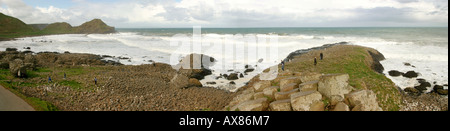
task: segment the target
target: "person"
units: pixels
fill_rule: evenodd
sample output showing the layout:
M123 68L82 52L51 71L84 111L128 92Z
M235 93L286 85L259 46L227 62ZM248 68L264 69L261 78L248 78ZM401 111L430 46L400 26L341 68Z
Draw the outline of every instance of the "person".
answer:
M284 68L285 64L283 59L281 63L282 67L282 71L284 71Z
M66 79L66 73L64 71L64 79Z
M320 53L320 60L323 60L323 53Z
M316 67L317 63L317 58L315 56L314 60L314 64Z
M49 75L48 80L50 84L52 81L51 77Z
M96 86L97 84L97 79L98 78L94 77L94 82Z

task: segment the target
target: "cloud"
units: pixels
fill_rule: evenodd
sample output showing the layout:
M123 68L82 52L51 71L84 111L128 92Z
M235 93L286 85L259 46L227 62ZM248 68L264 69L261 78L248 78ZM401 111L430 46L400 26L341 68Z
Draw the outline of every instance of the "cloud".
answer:
M209 27L279 27L308 26L418 26L447 26L448 22L448 0L338 0L282 0L207 0L130 0L132 1L119 0L111 2L101 1L79 0L71 0L75 4L71 7L62 9L50 5L47 7L33 7L25 3L21 0L0 0L0 12L17 17L23 20L27 23L50 23L60 21L66 21L74 25L78 25L85 21L96 18L102 19L109 24L118 27L187 27L198 25Z

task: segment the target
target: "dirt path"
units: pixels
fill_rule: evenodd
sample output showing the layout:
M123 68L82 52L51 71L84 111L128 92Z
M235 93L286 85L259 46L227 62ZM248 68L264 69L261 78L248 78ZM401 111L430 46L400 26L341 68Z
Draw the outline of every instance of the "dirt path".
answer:
M30 105L20 98L6 89L4 87L0 86L0 111L34 111L34 110Z

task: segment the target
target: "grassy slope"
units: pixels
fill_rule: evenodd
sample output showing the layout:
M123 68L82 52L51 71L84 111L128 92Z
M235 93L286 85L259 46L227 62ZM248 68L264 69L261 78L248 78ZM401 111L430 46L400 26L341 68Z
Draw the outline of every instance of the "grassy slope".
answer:
M340 45L330 48L326 49L326 51L320 50L312 51L306 54L301 57L297 57L293 62L286 64L285 68L290 71L307 72L318 72L327 74L330 73L348 73L350 77L349 84L354 87L358 89L369 89L373 91L377 94L378 101L383 110L390 111L395 111L399 110L399 106L401 103L401 95L393 82L382 74L377 73L370 68L372 58L366 50L372 50L367 48L358 46L346 45ZM318 60L318 65L316 66L313 65L314 57L318 58L320 52L324 52L324 60Z
M23 99L32 106L35 110L40 111L58 111L57 107L50 103L46 101L34 97L30 97L22 93L18 87L29 87L38 88L38 86L42 86L47 85L48 75L51 74L53 83L57 83L77 90L82 90L87 89L90 87L85 87L82 82L77 82L79 81L69 79L65 80L63 79L63 75L65 72L68 77L79 76L95 70L102 70L102 68L90 67L79 67L67 68L60 67L56 68L39 68L34 71L27 71L27 75L31 78L23 79L14 78L7 69L0 69L0 85L1 85ZM44 83L41 81L45 81ZM48 94L51 95L53 94Z
M19 37L35 35L36 34L36 30L32 27L26 24L20 20L16 18L2 14L1 12L0 14L0 40L5 39L15 38Z

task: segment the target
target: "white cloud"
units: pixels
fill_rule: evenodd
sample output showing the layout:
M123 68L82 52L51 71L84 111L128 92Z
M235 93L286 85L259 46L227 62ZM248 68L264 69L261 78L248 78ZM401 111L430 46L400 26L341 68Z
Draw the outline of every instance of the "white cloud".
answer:
M71 0L76 4L70 8L62 9L51 6L47 7L32 7L19 0L0 0L0 11L4 13L17 17L28 23L40 23L44 22L49 23L59 21L66 21L74 25L78 25L85 21L95 18L101 18L109 24L114 26L121 27L187 27L195 25L200 25L210 27L239 27L252 26L256 27L271 26L401 26L405 25L412 26L447 26L448 22L448 0L338 0L238 0L183 0L179 2L162 0L144 0L120 1L107 3L103 2L92 2L84 0Z

